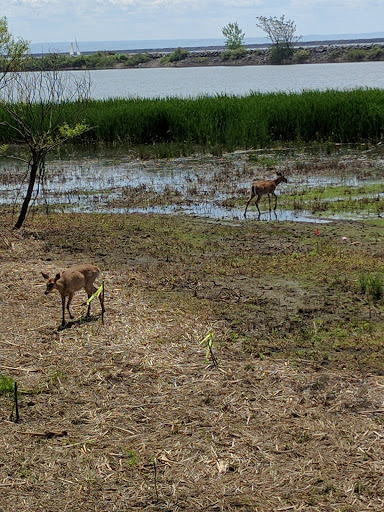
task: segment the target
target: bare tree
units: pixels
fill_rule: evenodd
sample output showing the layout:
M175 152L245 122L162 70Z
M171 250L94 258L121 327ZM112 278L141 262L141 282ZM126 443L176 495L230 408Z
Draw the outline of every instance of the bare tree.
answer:
M77 75L66 71L46 71L42 70L38 72L13 72L11 79L7 80L0 92L0 108L6 113L1 124L9 130L13 143L21 145L27 149L25 158L8 155L8 148L4 147L3 154L24 161L28 167L27 178L28 185L17 221L14 228L19 229L24 223L31 200L39 194L39 186L45 174L46 157L49 152L71 139L80 135L89 129L84 122L85 111L90 94L90 81L89 74L83 73Z
M287 61L292 58L294 44L300 40L301 36L296 36L296 24L291 20L285 20L284 16L279 17L281 18L260 16L256 18L257 22L256 25L265 32L272 43L272 50L271 61L275 64L280 64Z

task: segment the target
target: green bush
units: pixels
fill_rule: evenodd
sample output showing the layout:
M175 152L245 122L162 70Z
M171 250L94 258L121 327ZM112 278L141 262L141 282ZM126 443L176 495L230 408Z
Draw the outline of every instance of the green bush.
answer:
M178 48L174 50L170 55L164 56L161 60L162 63L165 64L172 62L176 62L184 59L189 55L188 51L179 47Z
M294 51L293 47L279 44L276 44L271 47L270 52L270 60L271 64L276 65L285 64L291 62Z
M144 53L139 53L133 55L128 59L127 64L134 66L136 66L143 63L149 62L151 59L151 58L148 54Z
M337 62L341 59L342 55L342 53L341 49L333 49L327 56L327 60L330 62Z
M293 55L292 59L294 63L300 64L308 61L308 60L311 55L311 51L308 49L299 49L301 50L296 50Z
M347 61L352 62L361 61L365 60L366 54L367 53L363 50L357 49L352 49L347 52L346 57Z
M376 61L383 60L384 58L384 49L381 47L377 47L379 46L371 48L369 51L368 51L366 56L368 60L372 61Z
M245 47L242 46L235 49L228 49L223 51L222 54L222 59L225 60L235 60L243 58L247 55L247 51Z

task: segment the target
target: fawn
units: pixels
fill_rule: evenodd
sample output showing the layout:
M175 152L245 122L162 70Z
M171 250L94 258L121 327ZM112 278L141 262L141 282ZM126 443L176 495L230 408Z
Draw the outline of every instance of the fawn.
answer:
M91 264L85 264L81 265L75 265L59 273L57 273L55 277L50 278L47 273L42 272L42 276L47 280L45 295L51 293L54 289L58 290L61 296L62 304L62 326L65 326L65 307L66 297L68 297L67 308L70 318L74 318L70 311L70 306L75 292L84 289L89 297L93 295L97 289L94 285L94 282L100 273L99 268ZM103 294L99 294L99 298L103 314L105 312ZM88 304L87 317L90 313L91 303Z

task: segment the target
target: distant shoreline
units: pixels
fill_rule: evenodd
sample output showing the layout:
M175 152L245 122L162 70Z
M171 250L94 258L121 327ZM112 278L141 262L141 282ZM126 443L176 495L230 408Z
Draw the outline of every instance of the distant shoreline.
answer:
M104 53L123 53L127 54L148 53L172 53L176 48L181 47L181 48L191 52L212 51L224 51L227 47L223 44L221 45L171 46L164 47L120 49L119 48L113 49L86 50L81 52L82 55L91 55L99 52ZM376 44L384 44L384 37L380 37L376 38L346 39L323 40L301 41L295 45L295 48L301 47L322 46L358 45L365 44L375 45ZM249 50L256 49L271 48L271 43L266 42L264 43L260 43L244 44L244 47ZM61 55L65 55L69 53L70 44L68 42L68 51L55 51L53 42L52 51L46 52L38 52L34 51L32 54L33 57L40 57L49 53L57 53Z
M157 68L165 68L227 66L260 66L271 65L271 44L244 44L245 51L241 52L231 51L224 46L160 48L154 50L146 49L86 52L73 56L63 53L56 53L60 65L59 69L71 70L124 69ZM326 41L309 41L294 45L294 53L290 61L285 65L296 64L334 63L373 61L384 61L384 38L369 39L340 40ZM26 70L31 71L38 70L40 66L40 57L44 58L50 54L34 54ZM48 63L46 70L51 69Z
M372 39L361 39L329 40L321 40L301 42L296 44L294 48L316 46L331 46L352 45L371 44L369 45L384 44L384 38L374 38ZM138 49L124 50L112 50L116 53L127 53L131 54L140 53L172 53L177 47L168 47L166 48ZM227 47L224 45L216 45L212 46L194 46L186 47L182 46L181 48L191 52L210 51L224 51ZM255 49L271 48L271 43L255 43L253 44L244 44L244 47L250 50ZM91 54L96 52L82 52L85 54Z

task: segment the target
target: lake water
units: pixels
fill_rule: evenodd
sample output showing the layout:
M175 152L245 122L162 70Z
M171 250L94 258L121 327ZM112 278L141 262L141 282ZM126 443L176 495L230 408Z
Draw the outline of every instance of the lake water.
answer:
M305 90L323 90L332 89L341 90L361 88L379 88L384 89L384 62L357 62L353 63L309 64L282 66L224 66L185 68L150 68L134 69L94 70L90 71L92 83L92 97L96 99L103 99L115 97L127 98L132 97L161 98L170 96L187 97L224 94L233 95L246 95L252 92L301 92Z

